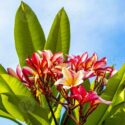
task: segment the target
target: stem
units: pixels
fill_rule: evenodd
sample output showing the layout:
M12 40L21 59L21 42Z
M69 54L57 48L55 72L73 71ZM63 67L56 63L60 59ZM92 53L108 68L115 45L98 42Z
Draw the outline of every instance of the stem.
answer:
M55 125L59 125L58 124L55 117L54 113L50 104L48 97L44 96L46 97L46 100L50 109L51 113L55 123Z
M68 108L65 106L69 104L61 102L58 100L57 99L57 98L52 95L52 97L54 100L54 102L55 100L57 104L61 104L66 110Z
M74 121L76 125L80 125L80 123L75 119L73 115L69 115L70 118Z
M67 111L66 116L64 120L63 125L67 125L66 124L69 118L69 111L70 110L66 111L66 113Z
M80 125L80 124L74 117L71 113L71 108L70 110L69 108L68 113L64 121L63 125L67 125L66 124L69 118L71 118L74 122L76 125Z
M67 125L66 124L69 118L69 115L67 115L64 121L63 125Z

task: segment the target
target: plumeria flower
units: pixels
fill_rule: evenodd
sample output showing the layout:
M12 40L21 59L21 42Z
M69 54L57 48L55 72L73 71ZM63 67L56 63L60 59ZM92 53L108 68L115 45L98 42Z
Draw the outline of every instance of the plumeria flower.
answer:
M63 78L60 79L55 82L55 84L56 86L62 84L63 86L63 88L68 89L74 86L77 86L83 83L83 79L84 75L83 71L81 70L77 72L75 72L67 68L63 68L62 70Z
M114 68L107 66L109 67L105 67L107 63L107 61L106 57L103 58L99 60L98 59L97 55L95 53L89 58L88 58L85 64L85 68L84 66L85 71L92 70L90 71L94 71L93 77L94 76L98 76L96 77L100 76L105 77L106 73L110 73L110 77L111 76L113 69Z
M98 96L96 92L92 91L87 92L83 86L81 84L80 86L74 87L71 88L71 97L75 99L81 104L83 104L87 102L90 102L91 106L98 103L111 104L111 101L107 101Z
M71 67L71 69L76 71L83 70L83 66L85 63L88 57L88 53L86 52L81 55L73 56L72 57L70 56L68 56L68 61L67 61Z
M62 52L54 53L54 54L49 50L46 50L42 51L38 51L38 53L35 52L32 56L31 58L27 58L26 60L28 65L29 65L29 67L33 68L38 74L39 75L45 78L45 77L52 78L52 77L56 80L61 77L62 73L61 74L61 69L67 65L68 64L64 63L64 59L63 54Z

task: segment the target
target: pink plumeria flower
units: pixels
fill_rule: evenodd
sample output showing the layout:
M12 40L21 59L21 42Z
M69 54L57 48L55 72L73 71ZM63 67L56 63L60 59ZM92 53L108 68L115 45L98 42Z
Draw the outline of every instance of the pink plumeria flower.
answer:
M95 104L100 103L109 104L107 105L111 104L111 101L107 101L98 96L96 92L92 91L87 92L83 86L81 85L77 87L72 87L71 90L71 97L75 99L81 104L83 104L87 102L90 102L91 106Z
M62 70L63 78L60 79L55 82L55 85L59 85L62 84L63 86L63 88L68 89L74 86L77 86L83 83L83 80L84 74L82 70L77 72L74 72L70 70L67 68L63 68Z
M76 71L83 70L83 66L85 63L88 57L88 53L86 52L81 55L73 56L68 56L68 61L67 61L71 67L71 69Z

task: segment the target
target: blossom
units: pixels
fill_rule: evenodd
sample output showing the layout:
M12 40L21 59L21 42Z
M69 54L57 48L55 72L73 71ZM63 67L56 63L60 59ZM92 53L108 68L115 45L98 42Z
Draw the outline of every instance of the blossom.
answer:
M107 101L98 96L96 92L92 91L87 92L83 86L81 84L80 86L74 87L71 88L71 97L77 100L79 100L77 101L81 104L87 103L85 102L90 102L91 106L92 105L96 103L112 104L111 103L111 101Z
M63 86L63 88L68 89L74 86L77 86L83 83L83 79L84 75L83 71L81 70L77 72L75 72L67 68L63 68L62 70L63 78L61 78L55 82L55 85L59 85L62 84Z
M71 69L76 71L83 70L87 73L91 75L87 75L89 76L85 78L89 78L95 76L100 77L100 76L104 78L107 72L108 73L110 74L110 78L112 76L113 68L108 66L106 68L107 61L106 57L104 57L100 59L98 59L98 57L96 53L95 53L90 57L88 57L88 53L86 52L81 55L81 56L79 55L71 57L70 56L67 62L69 63Z
M68 56L68 61L67 61L71 67L71 69L76 71L83 70L83 66L85 63L88 57L88 53L86 52L81 55L73 56L72 57L70 56Z
M63 53L60 52L56 53L53 54L50 50L45 50L43 51L38 51L38 53L34 53L31 58L27 58L26 60L28 65L36 71L40 76L44 77L44 75L49 75L49 77L51 76L52 78L52 76L56 79L61 76L61 70L63 66L64 68L65 64L63 63L64 61Z

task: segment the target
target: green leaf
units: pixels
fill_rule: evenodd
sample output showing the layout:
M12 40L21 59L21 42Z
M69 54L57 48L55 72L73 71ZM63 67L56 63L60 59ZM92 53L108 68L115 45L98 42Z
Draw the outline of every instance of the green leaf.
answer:
M68 54L70 46L70 25L68 17L64 9L62 8L58 13L55 18L50 31L49 34L47 41L45 45L45 49L49 49L53 52L58 52L60 51L64 53L64 54Z
M3 66L0 64L0 74L6 74L7 73Z
M15 24L14 31L15 43L16 49L19 59L21 66L25 65L25 60L29 55L30 57L32 53L38 50L42 50L44 47L45 41L45 37L41 26L35 14L32 10L26 3L22 2L21 3L21 4L18 10L17 11L15 19Z
M88 92L90 89L90 83L89 79L86 79L83 84L83 85Z
M15 119L14 118L11 114L9 114L5 108L2 103L3 100L2 99L0 94L0 117L6 118L11 120L18 124L18 125L22 125Z
M110 113L110 116L108 117L107 118L103 123L103 125L124 125L125 123L125 102L122 103L114 107Z
M107 100L111 100L112 102L113 103L109 106L104 104L100 104L98 108L89 116L86 123L84 124L87 125L102 125L103 121L109 116L110 112L113 107L114 106L115 106L124 101L124 97L121 97L120 93L123 91L125 83L125 65L123 65L123 66L119 71L119 72L114 75L108 82L105 92L102 94L102 98L103 98ZM121 98L120 101L117 102L118 97L119 98Z
M18 124L16 125L22 125L20 122L15 119L9 114L8 113L1 110L0 111L0 117L1 117L12 120L14 122Z
M31 125L35 125L35 124L32 120L31 115L30 117L29 112L33 114L35 116L40 117L38 118L42 120L40 121L45 121L42 123L47 123L44 125L48 125L48 110L42 108L36 101L29 90L17 79L13 77L6 74L2 74L1 77L0 85L3 86L2 91L0 87L0 91L2 96L2 103L5 108L11 115L17 119L22 120L20 121L25 121L26 123ZM34 121L38 121L39 122L37 118L33 117ZM41 123L37 125L42 125Z
M3 102L3 99L1 97L1 93L8 93L9 91L5 88L8 87L4 84L1 84L1 82L5 82L0 78L0 116L6 118L10 119L11 120L12 120L20 125L20 123L14 119L14 117L9 113L7 111L4 106L2 102Z
M12 100L13 99L13 101L15 104L19 103L13 98L12 97L11 95L9 99L9 96L5 95L6 94L1 94L2 99L2 103L8 112L14 117L16 118L14 119L19 119L20 121L24 121L24 118L19 109L17 106L17 105L12 105L14 104L10 102L12 101L8 100L10 99ZM17 103L15 103L16 101Z
M46 113L45 111L44 113L37 115L38 113L32 113L32 112L29 112L31 118L31 121L34 123L33 125L35 125L36 124L36 122L39 122L39 124L37 123L37 125L49 125L48 121L46 120L46 118L43 118L45 112ZM39 109L35 110L38 111ZM33 118L35 121L33 121ZM41 115L42 115L42 118ZM43 114L43 115L42 114ZM37 120L37 121L36 120Z

